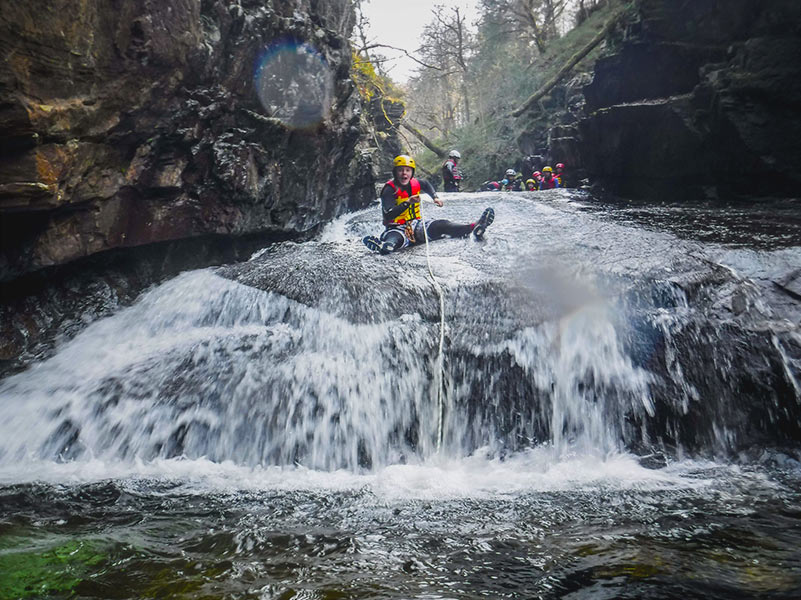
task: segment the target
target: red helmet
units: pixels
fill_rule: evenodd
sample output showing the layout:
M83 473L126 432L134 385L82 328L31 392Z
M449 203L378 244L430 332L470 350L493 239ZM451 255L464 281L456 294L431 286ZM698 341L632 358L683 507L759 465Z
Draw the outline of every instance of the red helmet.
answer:
M541 176L541 172L540 171L536 171L531 175L534 177L539 177Z
M556 166L557 169L564 169L565 167L566 166L562 163L557 163Z

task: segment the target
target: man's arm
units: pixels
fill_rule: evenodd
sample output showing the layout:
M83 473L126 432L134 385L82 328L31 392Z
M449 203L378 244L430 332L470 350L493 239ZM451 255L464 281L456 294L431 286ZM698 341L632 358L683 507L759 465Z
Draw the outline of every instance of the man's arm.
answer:
M432 185L426 180L420 180L421 192L425 193L432 197L433 201L438 207L443 205L442 201L438 198L437 193Z

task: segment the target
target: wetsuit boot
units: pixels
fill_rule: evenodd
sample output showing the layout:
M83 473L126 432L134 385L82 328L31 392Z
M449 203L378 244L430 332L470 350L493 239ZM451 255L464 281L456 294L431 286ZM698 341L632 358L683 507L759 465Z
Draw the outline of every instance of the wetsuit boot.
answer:
M483 212L473 229L473 234L476 239L483 239L484 234L486 229L494 220L495 213L493 208L487 207Z
M394 250L394 245L391 243L386 241L382 241L378 238L374 236L365 236L362 241L369 250L382 254L388 254Z

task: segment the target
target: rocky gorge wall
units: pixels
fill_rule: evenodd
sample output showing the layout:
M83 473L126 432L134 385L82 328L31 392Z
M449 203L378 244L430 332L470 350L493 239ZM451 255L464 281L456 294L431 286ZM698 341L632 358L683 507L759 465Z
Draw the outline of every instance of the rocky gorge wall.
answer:
M80 326L83 314L98 316L131 299L146 285L180 270L240 258L271 240L304 237L344 210L362 207L375 198L374 136L367 135L361 100L350 77L351 49L348 41L354 18L349 0L89 0L77 3L66 0L5 2L0 17L0 315L0 365L14 369L55 335Z
M582 165L590 179L602 185L605 190L626 197L662 200L754 198L772 196L797 198L801 177L801 43L801 3L794 0L638 0L636 19L628 24L626 39L615 53L601 58L596 64L592 83L584 88L586 117L579 122Z
M375 197L368 155L356 151L362 139L359 100L349 76L350 48L347 38L352 24L349 2L204 0L68 2L36 0L25 3L5 3L0 21L0 41L4 57L0 66L0 209L3 237L0 249L0 281L111 249L212 235L242 235L270 231L298 233L308 231L349 206L358 205ZM254 77L260 56L283 51L278 45L305 43L316 51L330 75L325 106L314 108L319 114L299 127L259 101L259 83Z

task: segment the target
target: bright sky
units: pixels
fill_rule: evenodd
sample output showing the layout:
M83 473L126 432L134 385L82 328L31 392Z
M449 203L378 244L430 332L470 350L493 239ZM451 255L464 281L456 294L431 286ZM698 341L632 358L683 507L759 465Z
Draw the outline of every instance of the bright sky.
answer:
M362 9L370 24L369 43L380 43L402 48L412 53L420 46L423 27L432 21L432 8L437 4L464 9L460 13L467 16L467 25L472 28L477 17L476 6L479 0L404 0L400 1L386 0L363 0ZM406 82L418 64L400 52L385 48L380 48L375 51L393 60L384 64L384 68L393 80L402 83Z

